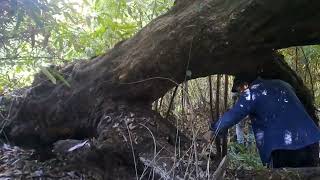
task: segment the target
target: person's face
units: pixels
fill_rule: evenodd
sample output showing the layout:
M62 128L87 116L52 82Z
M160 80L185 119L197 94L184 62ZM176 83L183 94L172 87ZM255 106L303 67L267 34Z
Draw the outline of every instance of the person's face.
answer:
M247 89L248 89L249 86L248 83L244 83L242 84L237 87L237 91L241 93L245 91Z

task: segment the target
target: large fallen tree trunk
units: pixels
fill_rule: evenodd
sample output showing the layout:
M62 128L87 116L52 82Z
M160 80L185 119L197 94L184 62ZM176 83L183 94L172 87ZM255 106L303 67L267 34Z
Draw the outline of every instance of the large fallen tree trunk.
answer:
M60 139L97 137L99 154L105 158L100 167L111 171L108 160L126 162L126 158L117 158L119 154L127 154L132 151L129 139L130 131L126 130L135 127L147 127L154 133L156 138L170 137L171 141L175 142L175 128L167 129L163 127L172 127L159 117L155 118L151 109L151 102L162 96L171 88L184 81L186 72L192 73L191 79L218 73L235 75L240 72L257 72L259 68L264 70L262 74L267 77L284 79L293 85L306 106L310 109L310 114L314 115L313 101L305 86L301 86L301 81L296 75L284 62L281 58L274 54L275 49L296 45L314 44L320 42L320 26L317 22L320 16L320 1L316 0L305 1L299 0L208 0L202 1L178 0L170 11L155 19L133 37L117 44L114 48L105 54L91 60L70 65L61 70L71 85L71 89L63 85L53 85L41 74L36 77L33 87L24 99L14 105L10 112L11 123L7 126L6 131L10 138L18 144L47 146ZM149 147L155 142L148 136L146 142L143 137L139 140L133 139L137 144L134 148L144 146ZM140 116L141 121L131 123L129 111ZM145 132L138 131L133 136L138 139L149 132L144 128ZM135 155L145 152L140 150ZM133 167L132 162L127 165Z

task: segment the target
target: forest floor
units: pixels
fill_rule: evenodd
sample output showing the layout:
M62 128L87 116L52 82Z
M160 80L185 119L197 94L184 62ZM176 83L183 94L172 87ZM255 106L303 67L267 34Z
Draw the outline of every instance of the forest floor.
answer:
M30 149L23 149L16 146L11 146L7 144L2 144L0 147L0 180L25 179L37 179L41 180L54 179L68 180L73 179L81 179L85 180L88 179L101 180L104 178L97 171L93 171L86 169L82 169L77 166L68 164L63 160L56 157L52 157L45 160L41 160L41 155L34 150ZM254 170L234 169L226 168L224 179L229 180L267 180L274 179L272 180L293 179L306 179L301 176L292 172L289 170L284 169L280 171L274 171L266 169ZM320 176L315 176L315 178L307 178L310 179L316 179ZM137 177L132 177L133 180ZM207 178L199 178L202 179L209 179ZM313 176L315 175L313 172Z
M20 148L16 146L11 146L6 144L2 144L0 148L0 180L23 179L59 179L63 180L72 179L102 179L102 177L95 173L87 170L81 169L76 170L61 160L57 158L52 158L42 161L38 153L34 150L29 150Z
M25 149L15 146L11 146L7 144L2 144L0 147L0 180L23 179L60 179L64 180L75 179L92 179L99 180L104 178L99 173L86 169L82 169L73 165L68 164L64 161L58 157L53 157L42 160L41 154L32 149ZM235 179L231 177L235 173L231 172L233 173L228 173L231 175L229 179ZM212 166L216 166L214 168L218 165L218 161ZM131 178L135 180L135 177Z

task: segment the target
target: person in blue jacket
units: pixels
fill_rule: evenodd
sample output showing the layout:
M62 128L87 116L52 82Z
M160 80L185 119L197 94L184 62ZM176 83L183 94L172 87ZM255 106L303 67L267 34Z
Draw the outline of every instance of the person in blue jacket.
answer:
M319 160L314 158L315 156L314 146L319 146L320 134L319 129L307 112L295 93L293 87L284 81L275 79L271 80L265 80L261 78L249 75L240 75L235 78L234 83L234 88L241 94L238 100L231 110L227 111L216 123L212 123L210 128L211 132L211 137L215 137L221 135L229 128L236 124L248 115L250 116L252 127L260 157L263 164L273 168L288 167L306 167L317 166ZM316 157L320 156L317 153Z

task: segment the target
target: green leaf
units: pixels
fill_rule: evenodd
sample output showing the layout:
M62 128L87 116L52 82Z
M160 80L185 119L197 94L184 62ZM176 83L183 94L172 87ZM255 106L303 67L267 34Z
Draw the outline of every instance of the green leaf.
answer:
M42 43L43 43L43 48L46 48L48 45L49 39L51 35L51 33L48 33L44 35L44 39Z
M43 28L44 26L44 24L42 20L38 14L32 11L30 11L30 15L35 22L38 28Z
M21 65L18 65L15 70L16 73L21 73L22 71L23 70Z
M34 48L35 44L35 32L33 31L30 38L31 38L31 47Z
M16 25L14 29L15 30L16 30L20 27L21 21L22 23L24 12L23 14L22 10L19 10L17 14L17 20Z
M91 5L87 0L83 0L84 4L88 6L92 6Z
M63 15L72 21L72 22L76 24L76 22L72 16L71 17L70 13L66 12L62 13L65 14Z
M91 26L91 19L88 15L86 18L86 22L89 27Z
M132 11L129 5L127 9L129 15L133 18L134 18Z
M45 67L40 67L41 70L52 83L55 84L57 83L56 78L51 74L53 73L49 73L51 72Z
M57 71L56 70L52 70L52 74L53 72L57 79L58 79L63 82L63 85L64 83L67 87L71 88L71 86L67 80Z

